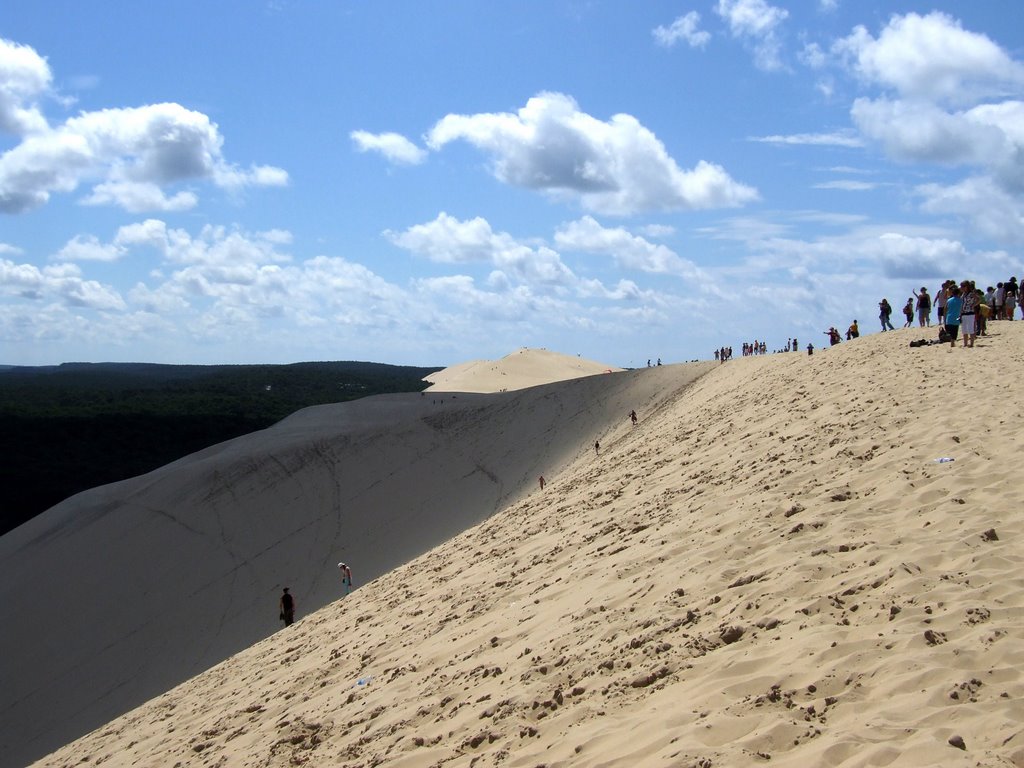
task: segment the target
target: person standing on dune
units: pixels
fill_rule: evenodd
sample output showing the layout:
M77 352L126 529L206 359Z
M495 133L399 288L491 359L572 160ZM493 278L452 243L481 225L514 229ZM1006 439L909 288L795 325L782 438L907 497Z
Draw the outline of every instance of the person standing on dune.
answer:
M350 593L352 586L352 573L350 568L343 562L339 562L338 567L340 571L342 580L345 590L345 595Z
M294 599L290 593L288 587L285 587L279 601L280 618L284 623L286 627L291 625L294 621L295 609L295 603Z

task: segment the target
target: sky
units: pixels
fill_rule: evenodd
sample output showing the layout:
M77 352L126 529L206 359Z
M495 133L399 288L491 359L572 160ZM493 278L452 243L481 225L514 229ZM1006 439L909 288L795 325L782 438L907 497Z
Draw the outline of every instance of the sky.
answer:
M510 4L475 0L178 0L170 2L35 0L0 4L0 364L47 365L70 361L224 364L347 359L440 367L537 346L622 367L710 358L715 348L757 339L778 350L793 336L823 347L829 326L878 331L878 302L885 296L898 312L914 289L969 277L985 287L1024 273L1024 8L1019 1L766 0L522 0Z

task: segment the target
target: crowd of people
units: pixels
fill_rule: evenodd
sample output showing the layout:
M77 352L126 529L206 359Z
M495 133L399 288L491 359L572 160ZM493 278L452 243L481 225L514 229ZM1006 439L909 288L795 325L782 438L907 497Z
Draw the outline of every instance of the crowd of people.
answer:
M1015 275L1005 282L1000 282L983 290L972 280L947 280L936 290L934 300L925 286L906 300L903 310L906 321L903 328L912 327L915 312L920 327L932 326L931 311L934 306L940 342L947 342L954 347L959 337L966 348L973 347L977 337L987 335L988 322L998 320L1013 320L1016 309L1020 303L1020 286ZM891 329L885 309L889 304L884 298L880 304L880 318L883 331Z
M987 335L988 323L995 320L1013 320L1018 306L1024 321L1024 303L1018 279L1014 276L982 291L972 280L945 280L932 296L925 287L913 292L901 309L905 319L903 328L912 327L915 316L921 328L932 327L932 310L935 309L935 323L939 330L938 341L955 346L959 339L966 348L973 347L977 337ZM886 297L878 303L881 331L896 330L891 321L893 308ZM756 341L742 344L743 356L767 354L766 342ZM842 335L836 327L824 331L830 347L842 342ZM722 347L714 351L715 360L723 362L732 358L732 347ZM858 322L855 318L846 331L846 340L856 339L860 335ZM778 352L798 351L797 338L791 338ZM813 344L807 344L807 353L813 354Z

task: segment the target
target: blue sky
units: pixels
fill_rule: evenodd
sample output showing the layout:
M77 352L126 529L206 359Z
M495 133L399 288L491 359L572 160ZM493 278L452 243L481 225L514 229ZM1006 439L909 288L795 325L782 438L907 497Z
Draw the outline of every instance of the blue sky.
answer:
M987 285L1024 272L1024 7L1018 1L940 2L709 0L698 2L583 0L348 2L286 0L152 3L36 0L0 5L0 363L36 365L73 361L240 363L351 359L434 366L501 356L525 345L626 366L709 357L717 346L763 338L773 350L793 336L823 344L823 330L859 319L864 330L876 330L877 303L884 295L898 310L913 288L967 276Z

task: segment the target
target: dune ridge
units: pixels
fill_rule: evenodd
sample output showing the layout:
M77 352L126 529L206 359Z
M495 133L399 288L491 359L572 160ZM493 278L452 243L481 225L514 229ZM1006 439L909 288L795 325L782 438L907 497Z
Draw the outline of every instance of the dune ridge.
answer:
M39 762L46 767L79 764L426 766L576 766L871 765L1018 766L1024 764L1024 593L1019 442L1015 425L1022 403L1016 387L997 387L984 372L999 371L1012 382L1022 370L1023 325L999 322L974 350L906 347L918 329L868 336L823 352L746 358L725 363L640 412L640 425L605 434L600 453L585 451L548 482L484 522Z

